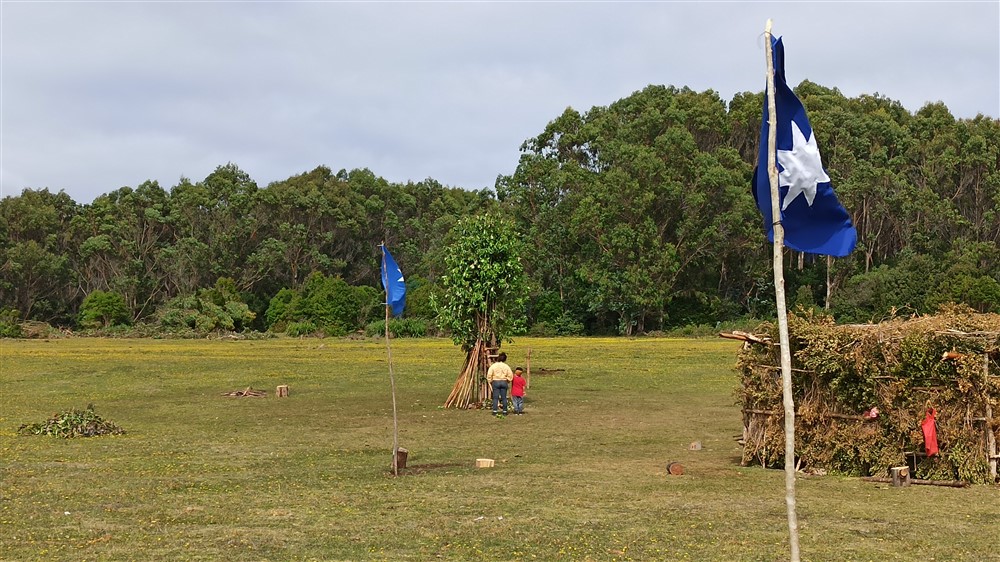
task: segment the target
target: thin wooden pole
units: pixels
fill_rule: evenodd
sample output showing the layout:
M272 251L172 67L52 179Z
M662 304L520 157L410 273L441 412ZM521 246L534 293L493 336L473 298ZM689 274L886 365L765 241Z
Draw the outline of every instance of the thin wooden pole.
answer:
M530 389L530 378L531 368L530 364L531 356L531 350L532 349L528 348L526 356L526 373L525 380L526 378L525 388L526 390Z
M398 425L396 395L389 333L390 311L390 297L388 291L389 284L388 279L388 272L386 268L384 247L383 249L382 256L382 272L386 294L385 319L385 337L387 352L387 357L391 387L393 418L393 433L392 466L394 476L398 476L398 452L399 448L398 439Z
M984 391L983 396L985 407L985 413L988 463L991 478L991 482L995 482L997 478L998 474L997 444L993 426L993 413L990 401L991 397L989 391ZM984 381L988 383L989 379L989 353L983 353L984 362L983 371Z
M832 290L832 281L831 272L833 260L833 256L826 256L826 296L824 306L825 310L829 311L831 306Z
M776 165L776 112L773 58L771 40L772 21L768 18L765 30L765 47L767 64L768 142L768 172L770 187L773 236L773 264L779 334L784 414L785 446L785 471L786 501L791 557L791 562L799 562L800 558L799 552L795 489L795 444L794 431L795 415L791 379L791 364L783 271L783 246L784 234L781 222L778 179L778 173Z

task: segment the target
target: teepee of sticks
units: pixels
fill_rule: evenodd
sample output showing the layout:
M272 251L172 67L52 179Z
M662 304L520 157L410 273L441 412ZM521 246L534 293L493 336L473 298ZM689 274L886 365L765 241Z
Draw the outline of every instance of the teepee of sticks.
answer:
M491 400L491 386L486 380L486 373L495 356L494 349L490 348L487 343L482 340L477 340L468 354L464 366L457 379L444 405L445 408L453 407L466 409L480 406L486 401Z
M499 347L495 332L489 325L485 313L477 319L479 336L469 350L463 367L444 405L445 408L454 407L462 409L481 407L487 401L492 400L492 389L486 378L486 374L497 355Z

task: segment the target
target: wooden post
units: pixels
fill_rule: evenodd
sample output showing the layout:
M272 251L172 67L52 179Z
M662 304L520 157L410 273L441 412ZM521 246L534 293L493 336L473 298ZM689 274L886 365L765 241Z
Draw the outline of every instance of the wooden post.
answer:
M398 474L398 470L405 469L407 461L408 454L408 450L401 447L397 447L396 452L394 467L393 466L394 472Z
M909 468L908 466L904 466L900 467L890 467L891 479L893 487L904 487L909 486L911 482Z
M771 29L772 21L768 18L764 34L767 69L767 81L766 94L768 110L768 126L767 169L770 186L771 211L773 235L773 267L780 346L780 361L782 373L782 387L784 410L786 507L789 532L790 560L796 562L800 561L795 490L795 445L794 432L795 414L791 378L791 362L783 271L784 233L781 218L778 171L776 161L776 142L777 126L772 39Z
M287 397L288 395L288 386L286 385L279 385L276 389L276 396L279 397Z
M984 392L983 397L985 405L985 418L987 445L987 449L989 468L992 481L995 482L998 475L998 461L997 444L993 426L993 415L989 392ZM984 352L984 381L989 382L989 354Z
M530 389L530 365L531 349L529 348L526 355L526 363L525 386L525 390Z

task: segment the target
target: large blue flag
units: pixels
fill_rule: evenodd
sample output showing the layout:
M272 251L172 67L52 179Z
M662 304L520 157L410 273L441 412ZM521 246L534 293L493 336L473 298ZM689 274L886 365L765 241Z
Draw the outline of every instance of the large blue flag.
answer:
M779 195L781 199L781 221L785 234L785 245L801 252L841 257L849 254L857 244L857 233L847 212L839 202L832 188L829 177L823 168L815 137L802 104L787 84L785 78L783 45L781 39L772 39L777 133L776 144L776 161L779 173ZM769 179L767 170L768 130L768 105L765 97L758 164L754 172L753 193L759 209L763 215L764 226L769 240L774 241Z
M400 316L403 312L405 304L405 294L406 290L404 281L404 277L399 267L386 247L381 245L383 256L381 270L382 283L386 293L387 304L392 307L393 316Z

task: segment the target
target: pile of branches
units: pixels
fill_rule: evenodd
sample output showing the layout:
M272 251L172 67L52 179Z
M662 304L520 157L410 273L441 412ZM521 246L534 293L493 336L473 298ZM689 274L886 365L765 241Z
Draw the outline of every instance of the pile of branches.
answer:
M82 437L90 437L109 434L114 435L125 434L125 430L113 422L103 419L95 413L93 404L89 404L85 410L74 409L55 414L49 419L44 422L31 424L22 424L18 429L18 434L25 435L47 435L65 438Z
M238 390L222 393L222 396L237 397L266 397L267 394L266 391L260 390L256 390L251 387L247 387L246 389L242 390Z
M821 469L858 476L884 475L889 468L914 463L917 478L985 483L994 481L996 446L1000 432L1000 314L979 314L961 307L943 308L938 315L892 320L873 325L835 325L831 319L806 313L788 316L793 390L796 407L796 464L801 469ZM777 327L766 323L757 330L761 342L746 342L736 365L743 379L738 398L743 409L744 429L743 463L779 468L784 462L784 439L780 360ZM929 408L936 410L938 454L927 458L921 424Z

